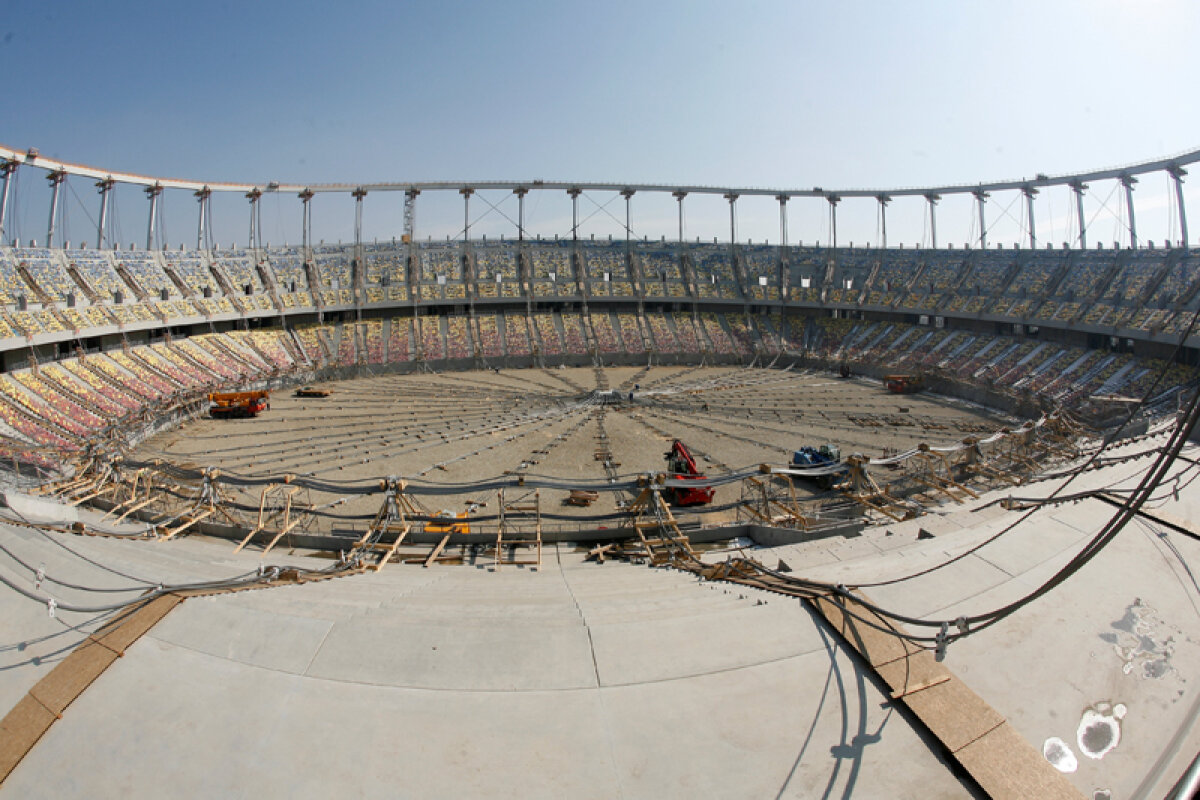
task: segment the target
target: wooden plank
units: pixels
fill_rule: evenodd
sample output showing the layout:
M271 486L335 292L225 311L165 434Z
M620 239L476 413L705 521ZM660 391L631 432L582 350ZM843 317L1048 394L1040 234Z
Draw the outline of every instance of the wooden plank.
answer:
M1066 777L1051 766L1008 722L1001 725L957 751L955 757L989 795L997 800L1036 798L1040 800L1079 800L1083 796Z
M261 557L265 557L270 550L277 544L280 539L299 524L299 519L293 521L276 533L262 552Z
M6 778L69 705L135 641L144 634L183 599L169 593L117 617L85 640L36 684L0 722L0 784Z
M909 656L883 664L873 665L876 671L894 693L904 695L917 686L934 684L944 677L952 677L951 673L942 663L938 662L926 651L920 651Z
M261 525L250 530L250 532L238 544L233 552L235 554L241 551L251 540L254 536L262 530Z
M945 682L951 680L951 676L947 674L924 682L913 684L901 690L893 691L891 695L892 699L900 699Z
M95 480L94 475L89 475L78 477L71 480L56 484L46 487L46 493L65 494L87 485Z
M411 529L411 525L404 525L393 542L385 549L383 555L377 564L374 565L374 571L379 572L383 567L389 561Z
M73 501L68 505L77 506L87 501L95 498L111 490L111 487L105 487L89 493Z
M0 785L55 721L58 717L27 693L0 722Z
M433 564L441 553L451 537L451 534L447 533L439 542L424 561L423 566L427 568Z
M604 563L606 555L611 553L616 546L613 542L593 547L589 552L587 558L594 559L599 563Z
M147 498L142 501L133 505L124 511L116 520L118 522L122 521L131 514L138 511L154 502L154 498Z
M1005 718L961 681L951 680L905 697L904 702L951 751L955 752L1003 723Z
M129 613L124 613L119 617L107 624L94 634L92 638L120 655L135 641L143 635L184 599L171 592L161 596Z
M889 634L861 624L845 613L842 605L827 598L818 598L811 602L838 633L848 640L855 649L874 667L908 657L921 651L916 645ZM854 604L853 612L887 627L885 622L861 606Z
M913 476L914 480L927 486L943 494L954 502L960 504L963 502L961 498L949 491L946 487L935 481L919 476Z
M892 689L894 701L904 703L992 798L1082 798L1078 791L993 708L927 651L886 632L877 630L855 619L849 612L878 625L884 621L853 599L839 598L839 603L823 597L807 600Z
M29 691L30 695L57 716L99 676L109 666L118 658L118 654L90 637L83 642Z
M169 530L159 538L163 541L169 540L183 531L205 519L215 513L216 508L208 508L198 514L192 517L183 524L173 529Z

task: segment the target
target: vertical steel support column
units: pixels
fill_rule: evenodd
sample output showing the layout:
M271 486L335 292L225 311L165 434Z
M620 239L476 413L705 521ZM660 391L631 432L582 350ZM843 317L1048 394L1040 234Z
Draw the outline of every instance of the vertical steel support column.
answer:
M680 278L689 293L694 289L688 279L688 274L684 264L684 255L686 248L686 243L684 237L684 199L688 193L682 190L676 190L671 194L677 200L678 216L678 238L679 248L676 254L676 264Z
M1087 185L1077 180L1069 183L1076 196L1076 205L1078 228L1079 228L1078 239L1079 245L1081 249L1086 249L1087 245L1086 238L1086 224L1084 214L1082 198L1084 191L1088 189Z
M1031 185L1027 185L1021 189L1026 199L1028 232L1030 249L1036 249L1037 245L1035 227L1034 202L1034 197L1038 194L1038 190Z
M469 229L470 225L469 214L469 199L475 190L470 187L464 187L459 190L460 195L464 196L464 226L463 241L466 242L469 238Z
M1135 216L1135 210L1133 196L1133 185L1137 182L1137 178L1131 175L1124 175L1119 179L1125 190L1126 207L1128 211L1129 221L1130 249L1136 249L1138 245Z
M1168 171L1174 182L1179 218L1181 236L1185 251L1190 247L1188 236L1187 222L1182 187L1182 179L1187 173L1183 168L1173 165ZM3 213L0 209L0 231L3 227ZM6 190L7 188L7 176L6 178Z
M525 198L529 190L525 187L517 187L513 189L513 193L517 195L518 201L518 241L524 241L525 235Z
M677 200L678 208L678 240L681 245L684 243L684 219L683 200L687 195L687 191L677 190L671 194Z
M578 198L582 191L577 188L571 188L566 191L571 198L572 202L572 225L571 229L572 235L572 241L577 241L578 237Z
M886 250L887 246L886 207L893 200L889 195L881 194L875 197L879 203L880 209L881 231L881 241L880 245L881 249Z
M729 202L730 216L730 267L733 271L735 277L740 275L737 265L737 242L736 219L736 202L739 196L737 193L730 192L723 195Z
M830 193L826 195L826 199L829 204L830 214L831 247L836 249L837 245L837 232L836 209L838 203L840 202L841 198L835 194Z
M730 240L731 248L737 244L736 225L736 202L739 196L737 193L729 192L722 196L729 202L730 216Z
M631 198L636 193L634 189L624 188L618 193L625 199L625 236L627 260L630 252L632 234L631 231Z
M302 245L305 261L311 260L310 239L311 215L310 202L315 195L310 188L306 188L297 195L302 202Z
M365 189L358 187L350 193L355 201L355 217L354 222L355 244L356 251L362 247L362 220L363 200L368 193Z
M787 263L786 252L788 245L787 213L786 209L789 196L785 194L778 194L775 199L779 202L780 210L780 242L778 264L778 279L780 290L780 300L786 301L788 292L787 279Z
M404 232L408 237L408 243L415 246L416 233L415 229L416 203L416 199L421 193L419 189L410 188L405 191L404 214Z
M976 190L972 192L977 201L978 215L980 230L979 243L981 249L986 249L987 245L986 237L985 202L989 195L988 193L982 190Z
M410 188L405 191L404 214L404 224L405 234L408 238L408 254L406 259L405 280L414 306L416 302L415 288L417 284L416 277L418 273L417 258L417 249L415 224L416 212L416 199L420 193L420 189Z
M362 307L365 282L364 257L362 239L362 219L363 201L368 192L360 186L350 192L355 201L355 213L354 228L355 236L354 255L352 262L351 286L356 308L356 319L361 321L362 315Z
M774 198L779 202L780 208L780 248L786 248L788 244L788 231L786 206L790 197L785 194L779 194Z
M632 258L631 208L631 198L635 194L635 190L628 188L624 188L620 193L625 200L625 246L626 276L632 280L634 272Z
M204 223L205 221L205 207L203 190L197 190L194 194L198 202L198 221L196 247L197 251L202 249Z
M56 228L60 190L62 183L66 181L67 173L61 169L47 175L47 180L52 184L52 196L51 200L46 241L46 247L53 248L53 241Z
M928 204L930 217L931 249L937 249L936 218L936 205L941 198L940 195L931 193L924 196Z
M109 193L116 183L110 178L106 178L96 183L95 185L101 195L101 202L97 230L97 249L103 249L105 234L105 226L107 218L109 199Z
M518 241L523 242L525 238L525 198L529 191L527 187L519 186L514 188L513 193L518 197L518 218L517 222L518 234ZM533 283L532 265L527 258L518 256L518 278L522 292L528 296L532 292L525 287L532 287ZM557 274L553 283L557 284Z
M198 201L199 208L197 238L197 250L206 249L210 249L211 241L211 237L209 233L208 221L209 198L211 195L211 191L207 186L197 191L194 194Z
M262 193L258 188L254 188L244 196L249 200L250 207L249 230L249 239L248 246L252 249L256 249L260 246L258 240L259 234L260 222L258 213L259 209L259 203Z
M163 189L158 183L153 186L147 187L144 190L150 201L150 205L148 219L146 245L146 250L153 250L157 224L158 210L158 201Z
M11 177L18 167L18 162L10 160L0 161L0 172L3 176L3 187L0 191L0 245L6 241L7 233L6 225L8 204L10 193L10 183Z
M358 187L350 193L355 202L354 231L355 238L352 276L352 284L356 294L362 278L363 265L362 242L362 221L363 201L368 192L363 187Z

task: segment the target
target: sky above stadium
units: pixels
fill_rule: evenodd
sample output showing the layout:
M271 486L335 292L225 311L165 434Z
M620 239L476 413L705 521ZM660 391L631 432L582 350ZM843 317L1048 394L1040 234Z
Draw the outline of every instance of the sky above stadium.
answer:
M1200 5L1191 0L1011 0L1007 3L943 2L511 2L507 3L69 2L6 0L0 28L0 73L6 76L0 143L106 169L200 180L298 183L445 180L545 180L821 188L889 188L998 180L1079 171L1159 158L1200 146L1200 107L1188 99L1187 82L1200 72ZM1136 189L1137 226L1142 240L1179 236L1167 177L1147 176ZM23 170L7 233L44 241L49 196L39 170ZM455 193L425 194L418 205L418 237L462 235L462 201ZM1090 241L1126 238L1119 190L1099 183L1087 195ZM569 236L570 202L564 194L540 191L526 201L530 234ZM472 201L472 235L515 235L516 199L498 192ZM633 229L636 236L677 236L676 203L669 195L633 198ZM624 201L597 193L580 199L581 231L596 238L623 234ZM723 199L692 196L685 203L687 237L729 238L728 207ZM67 238L94 240L98 198L90 182L73 178L66 197ZM313 236L331 241L353 238L353 202L346 196L313 200ZM1070 195L1053 189L1037 200L1037 229L1042 240L1063 241L1074 235ZM879 213L873 200L858 200L838 207L839 242L879 242ZM738 201L739 239L779 240L778 205L771 199ZM889 244L929 242L924 202L893 202L887 216ZM374 193L364 201L364 235L388 239L401 233L401 195ZM264 200L264 238L274 243L300 240L300 202L292 196ZM789 208L789 240L829 241L828 212L823 200L794 200ZM231 194L213 198L215 236L222 244L247 241L247 201ZM969 198L944 200L936 219L940 244L979 236ZM147 201L139 191L118 189L115 224L122 242L144 242ZM167 241L196 243L196 202L181 192L163 201ZM989 241L1021 240L1021 200L999 195L989 200ZM1188 183L1187 205L1200 210L1199 172Z

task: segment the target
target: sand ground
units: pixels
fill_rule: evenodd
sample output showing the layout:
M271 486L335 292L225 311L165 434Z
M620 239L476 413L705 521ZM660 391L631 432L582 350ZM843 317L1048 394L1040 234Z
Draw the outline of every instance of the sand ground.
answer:
M611 472L624 476L661 471L673 437L690 446L708 476L763 463L784 465L798 446L834 443L845 453L875 456L921 443L944 444L1013 424L1014 420L978 406L929 394L896 396L868 379L845 380L825 374L733 367L523 369L458 373L393 375L332 383L332 396L314 400L277 392L268 411L254 420L199 420L145 442L136 455L247 476L309 475L332 482L364 482L390 475L458 485L514 473L593 482L610 476L594 454L606 444L611 456ZM593 507L581 510L565 504L566 490L542 490L540 501L544 512L582 515L614 512L626 496L605 493ZM419 499L430 510L463 511L471 501L485 504L479 514L496 513L494 492L464 492ZM353 498L336 509L347 516L372 514L379 508L380 494ZM634 402L600 407L591 396L598 388L634 392ZM714 504L736 502L742 488L736 482L719 488ZM320 530L363 528L365 521L320 520ZM314 493L300 500L322 505L338 498ZM257 502L257 492L246 494L242 501Z

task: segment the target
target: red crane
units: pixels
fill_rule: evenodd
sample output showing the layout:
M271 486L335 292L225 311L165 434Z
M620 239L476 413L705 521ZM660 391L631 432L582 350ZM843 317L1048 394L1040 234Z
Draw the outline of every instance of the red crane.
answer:
M663 455L668 463L668 478L672 480L706 480L706 476L701 474L691 453L684 443L674 439L671 450ZM667 487L666 492L667 499L672 505L679 506L703 505L712 502L716 490L709 486L698 486L696 487Z

